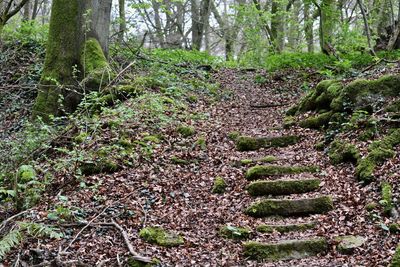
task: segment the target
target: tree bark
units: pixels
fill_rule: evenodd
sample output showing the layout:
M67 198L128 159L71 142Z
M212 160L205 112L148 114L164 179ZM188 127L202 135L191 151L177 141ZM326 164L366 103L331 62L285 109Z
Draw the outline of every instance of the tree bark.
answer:
M64 112L71 112L75 110L81 99L84 88L77 87L78 81L89 77L93 77L89 89L96 89L91 86L97 85L98 79L94 76L90 76L97 74L102 70L108 67L106 57L108 49L108 41L110 20L111 4L112 0L92 0L88 1L72 0L53 0L51 12L50 25L45 61L37 98L33 110L33 118L41 117L47 122L51 115L60 115ZM80 73L75 73L74 69L78 69Z
M363 18L365 31L367 38L369 48L371 53L375 56L376 56L376 54L373 47L371 42L371 38L370 29L367 16L364 9L364 5L362 2L362 0L357 0L357 2L361 11Z
M311 5L309 0L304 0L304 28L305 36L307 44L307 50L309 53L313 53L314 51L314 36L313 25L314 21L312 17L311 16Z
M126 19L125 4L125 0L119 0L119 28L118 39L119 43L122 43L126 29Z

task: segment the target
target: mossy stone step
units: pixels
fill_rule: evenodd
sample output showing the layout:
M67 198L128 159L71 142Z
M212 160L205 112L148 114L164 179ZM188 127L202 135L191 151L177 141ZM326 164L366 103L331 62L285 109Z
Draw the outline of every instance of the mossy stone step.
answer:
M257 181L253 182L246 188L249 194L253 196L274 195L281 195L298 194L313 191L319 188L320 183L320 179L299 179L297 180L287 180L261 181Z
M269 165L261 166L263 165L258 165L248 169L244 177L248 180L255 180L268 176L274 176L290 174L295 174L308 172L309 173L313 173L317 171L319 167L313 166L289 166Z
M244 243L244 256L254 260L261 261L275 261L284 260L299 259L311 256L314 256L321 253L326 253L328 249L328 241L324 238L312 238L314 239L292 240L288 240L275 243L271 243L249 242Z
M277 215L278 216L294 216L325 213L333 209L333 202L331 196L322 196L317 198L295 199L266 199L258 201L250 205L245 211L246 214L253 217L264 217Z
M281 233L296 232L300 232L308 230L313 229L316 227L317 223L315 222L312 222L308 223L294 224L278 225L264 224L257 226L256 230L259 232L264 233L272 233L275 231Z
M300 136L289 135L288 136L270 137L257 137L241 136L236 139L236 147L238 151L250 151L257 150L262 148L279 147L283 147L295 144L300 140Z

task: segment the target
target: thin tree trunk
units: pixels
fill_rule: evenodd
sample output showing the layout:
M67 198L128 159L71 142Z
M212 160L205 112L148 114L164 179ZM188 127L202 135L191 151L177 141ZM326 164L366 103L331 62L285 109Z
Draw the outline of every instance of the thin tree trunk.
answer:
M119 0L119 28L118 39L119 43L122 43L126 30L126 25L125 4L125 0Z
M311 17L311 5L309 1L310 0L304 0L304 28L305 36L307 44L307 50L309 53L313 53L314 51L314 38L313 25L314 21Z
M23 11L23 21L27 21L30 20L30 14L31 4L30 0L28 0L24 6Z
M371 53L375 56L376 56L376 54L372 45L371 41L371 37L369 25L367 16L365 12L364 6L362 2L362 0L357 0L357 2L361 11L363 18L365 30L365 32L367 36L368 45Z
M39 4L39 0L35 0L34 3L32 11L31 19L34 20L36 19L38 12Z

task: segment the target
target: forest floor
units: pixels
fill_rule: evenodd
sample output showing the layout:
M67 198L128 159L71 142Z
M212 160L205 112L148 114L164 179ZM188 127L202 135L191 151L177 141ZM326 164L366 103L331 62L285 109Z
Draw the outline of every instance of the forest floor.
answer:
M90 187L77 189L77 185L66 183L57 195L50 192L42 197L41 202L27 213L38 222L48 222L48 213L56 203L60 203L60 194L68 199L69 205L85 212L87 221L95 223L115 221L126 230L133 248L141 255L158 258L164 266L388 266L399 238L390 234L379 226L364 207L368 203L380 200L380 189L377 183L362 187L354 178L354 166L348 163L333 167L324 151L317 151L314 146L323 139L324 133L295 126L288 129L282 128L285 111L303 95L301 86L304 73L288 71L272 76L262 72L222 69L213 74L213 79L221 84L230 94L211 104L207 99L200 99L189 107L192 114L206 114L208 119L186 122L197 129L195 135L184 138L171 128L163 130L163 140L155 146L150 159L141 158L134 168L125 168L115 173L88 176L86 182ZM247 216L243 212L255 199L246 192L247 182L243 175L250 166L238 166L235 162L245 159L262 158L266 156L274 156L278 158L276 165L317 165L320 171L313 174L286 175L282 178L319 178L322 182L319 190L301 195L291 195L284 198L314 197L320 195L332 195L335 209L325 214L291 218L274 217L258 219ZM33 255L39 251L41 260L50 260L58 255L62 261L77 260L89 266L102 263L106 266L117 266L120 258L129 255L122 236L113 228L97 226L89 227L72 240L82 228L71 225L56 224L66 234L64 239L39 242L34 238L27 239L9 258L10 262L18 256L21 261L32 262ZM220 227L228 225L253 229L250 240L269 242L318 236L328 238L329 249L327 254L303 259L270 263L258 263L244 257L242 242L223 238L218 234ZM229 134L235 131L248 136L269 136L300 135L301 139L299 143L287 147L262 149L250 152L238 152ZM144 226L159 226L181 234L184 238L184 244L177 247L167 248L147 243L137 235ZM318 223L317 229L281 234L276 232L268 234L259 233L254 229L261 223L300 223L314 221ZM366 238L366 243L349 255L342 255L336 249L335 236L360 235ZM224 194L215 194L211 192L214 180L219 175L229 184ZM377 174L384 177L386 168L396 168L400 162L400 152L396 156L379 168ZM187 160L189 164L180 165L170 161L174 156ZM256 75L264 75L269 78L262 84L255 82ZM277 107L257 108L251 106L266 104L283 104ZM205 138L205 147L194 146L198 138ZM144 124L134 129L139 132L147 132ZM315 85L320 78L315 78L310 85ZM400 170L396 169L394 176L398 177ZM394 198L400 197L396 189ZM65 250L63 254L58 253L60 248Z

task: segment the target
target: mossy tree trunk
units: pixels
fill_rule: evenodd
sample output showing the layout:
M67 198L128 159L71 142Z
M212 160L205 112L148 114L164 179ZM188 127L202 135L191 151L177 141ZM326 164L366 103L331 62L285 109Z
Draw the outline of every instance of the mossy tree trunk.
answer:
M94 88L80 88L77 83L91 73L87 72L108 66L105 55L107 55L111 5L111 0L92 0L88 1L74 0L54 0L52 4L49 35L48 39L45 62L36 102L33 108L33 118L42 117L46 122L51 115L61 115L63 111L70 112L74 111L81 100L84 89L96 89Z

